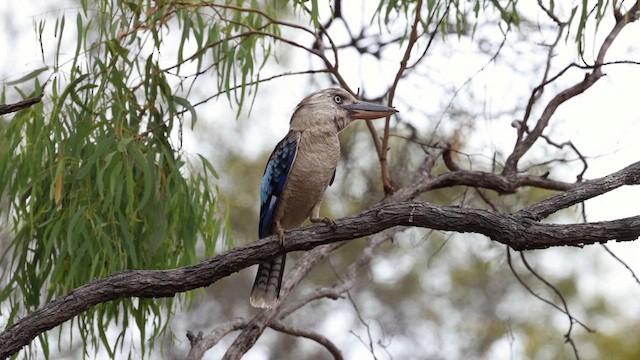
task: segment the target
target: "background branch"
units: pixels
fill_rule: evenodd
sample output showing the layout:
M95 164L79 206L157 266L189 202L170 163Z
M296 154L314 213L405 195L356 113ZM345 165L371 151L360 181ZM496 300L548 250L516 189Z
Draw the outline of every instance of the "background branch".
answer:
M592 72L586 74L583 80L564 90L557 94L548 102L543 111L535 126L526 137L522 138L521 135L524 130L524 124L519 131L519 136L513 151L506 161L503 174L512 174L517 172L517 164L520 159L533 145L541 135L559 106L587 90L603 76L602 68L605 56L608 50L624 27L633 22L637 19L638 7L638 2L636 2L623 17L618 17L616 23L605 39L600 47ZM542 91L542 87L537 87L532 94ZM531 95L530 106L536 95ZM546 84L550 81L546 80L542 84Z

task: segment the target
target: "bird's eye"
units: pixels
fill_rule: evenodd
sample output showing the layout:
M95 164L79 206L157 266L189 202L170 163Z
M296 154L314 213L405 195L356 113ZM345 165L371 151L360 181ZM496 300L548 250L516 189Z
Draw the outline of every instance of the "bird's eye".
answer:
M341 96L339 95L335 95L334 98L335 103L340 104L342 101L343 100Z

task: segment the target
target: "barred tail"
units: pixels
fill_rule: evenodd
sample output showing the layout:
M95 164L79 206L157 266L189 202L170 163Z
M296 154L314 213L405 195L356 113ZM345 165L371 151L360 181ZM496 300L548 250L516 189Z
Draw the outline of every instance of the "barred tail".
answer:
M250 298L250 302L252 306L262 308L273 308L276 304L279 296L284 270L286 255L282 255L281 257L277 257L267 262L260 263L253 286Z

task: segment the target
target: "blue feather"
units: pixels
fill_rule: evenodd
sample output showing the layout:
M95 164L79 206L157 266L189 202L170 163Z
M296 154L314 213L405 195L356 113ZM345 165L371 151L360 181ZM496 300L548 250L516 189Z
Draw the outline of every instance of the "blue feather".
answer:
M299 137L299 134L289 133L285 137L275 148L268 161L265 169L260 188L261 202L259 228L259 238L263 238L273 234L274 218L280 197L284 189L289 174L296 156Z

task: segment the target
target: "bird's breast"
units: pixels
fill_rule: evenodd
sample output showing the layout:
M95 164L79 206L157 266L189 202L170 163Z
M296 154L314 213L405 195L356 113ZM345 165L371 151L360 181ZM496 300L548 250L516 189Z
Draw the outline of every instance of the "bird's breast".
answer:
M323 195L333 177L340 155L340 145L337 133L333 134L306 132L302 132L300 136L297 154L282 195L279 212L281 216L280 223L285 228L292 228L300 225L311 215L311 211L315 204L321 201Z

